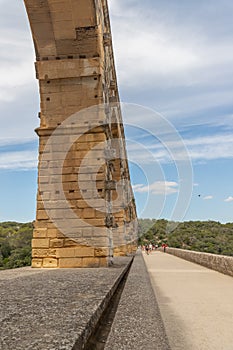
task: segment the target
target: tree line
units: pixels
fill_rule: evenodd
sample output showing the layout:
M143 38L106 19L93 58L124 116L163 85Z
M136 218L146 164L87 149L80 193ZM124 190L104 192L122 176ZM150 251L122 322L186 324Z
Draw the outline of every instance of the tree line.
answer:
M162 219L158 220L152 219L139 219L139 244L145 244L149 242L160 245L163 243L167 243L170 247L204 252L224 255L233 256L233 223L220 224L220 222L210 221L190 221L178 223L179 222L172 222Z
M164 219L157 220L155 219L139 219L139 244L146 244L150 243L161 246L164 243L171 247L210 253L233 256L233 223L222 224L214 221L192 221L177 223L168 221ZM31 243L33 228L33 223L4 222L0 224L0 270L26 266L30 266L31 262Z
M32 237L33 227L32 223L2 222L4 223L0 223L0 269L7 269L28 266L31 264L31 241Z

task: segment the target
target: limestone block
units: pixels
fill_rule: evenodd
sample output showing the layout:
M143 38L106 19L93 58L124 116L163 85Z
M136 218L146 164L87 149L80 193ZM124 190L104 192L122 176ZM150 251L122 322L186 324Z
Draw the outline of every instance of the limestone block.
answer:
M90 247L80 246L75 248L75 257L94 257L94 248Z
M34 229L33 233L33 237L36 238L47 238L47 228L42 228L40 229Z
M39 168L42 169L47 169L49 164L49 162L47 161L40 161L39 164Z
M100 258L96 257L90 258L92 257L85 257L87 258L83 258L82 265L82 267L86 268L91 267L99 267L100 265ZM106 264L106 261L105 262Z
M89 238L90 236L90 239L93 235L93 228L91 227L89 227L85 225L81 230L82 234L83 237L85 238Z
M107 243L107 240L111 233L111 229L108 229L108 228L104 226L105 227L98 227L98 230L93 229L93 238L101 238L106 240ZM105 242L103 246L107 245ZM101 244L100 246L102 246Z
M37 210L37 212L36 219L39 220L45 220L49 219L49 217L46 211L44 210Z
M78 183L76 182L64 182L63 185L63 189L64 191L68 191L77 190L78 192Z
M41 268L42 267L43 259L38 259L34 258L33 260L32 258L32 262L31 267L34 268Z
M60 238L64 237L63 233L61 233L58 229L54 228L48 228L47 233L47 237L50 238Z
M37 199L38 203L40 200L40 202L44 201L49 200L51 195L50 192L46 192L48 191L41 193L39 192L37 195Z
M51 241L47 238L43 238L39 239L39 238L37 239L33 238L32 241L32 248L49 248L49 241Z
M59 258L67 258L65 257L71 258L76 256L75 252L75 248L71 248L68 247L64 248L58 248L56 253L56 257Z
M43 267L46 268L54 268L58 267L58 260L54 258L44 258L43 261Z
M63 247L64 243L64 241L65 240L56 238L54 239L50 239L50 247L53 248L59 248Z
M77 244L74 240L67 238L65 238L64 241L64 247L73 247L77 245Z
M85 218L95 218L95 213L96 213L95 209L91 208L84 208L83 211L82 215L84 219Z
M63 163L63 167L78 167L82 164L81 163L82 160L78 158L77 159L73 159L65 158L64 162Z
M60 258L59 261L59 267L62 268L79 268L83 267L82 260L82 258Z
M55 259L56 255L56 249L37 249L33 248L32 251L32 257L35 258L54 257Z
M90 148L88 144L80 142L76 142L75 145L75 149L78 151L85 151L87 152Z
M48 176L40 176L40 184L48 184L50 181L50 177Z
M77 176L75 172L75 168L73 167L67 167L63 166L62 170L62 174L63 176L69 174L75 174ZM54 174L60 174L60 169L53 168L55 169L52 169L51 173Z
M91 204L92 208L93 208L100 211L101 212L106 213L107 209L106 208L107 205L105 201L100 197L98 198L92 198L91 200ZM77 203L80 208L84 208L89 207L89 203L88 205L82 198L82 200L78 200L78 202Z
M109 248L95 248L95 257L108 257L109 255Z
M70 201L71 206L73 207L73 206L72 202L73 203L75 199L77 203L77 200L81 200L83 198L81 192L76 189L76 190L71 189L68 191L64 191L65 198ZM81 214L79 211L79 215ZM78 214L78 211L77 212Z
M101 74L100 63L100 58L89 58L84 60L80 59L72 59L74 60L65 59L57 61L52 60L50 61L40 61L36 62L36 67L38 75L38 79L43 80L61 79L85 77L86 76L91 76ZM84 63L85 60L85 65Z
M71 173L69 174L63 174L62 178L62 182L64 183L69 182L73 182L77 183L78 179L78 175L74 173L73 174Z
M96 209L95 216L97 218L105 218L106 216L106 210L101 211L97 210Z
M75 172L79 174L93 174L95 177L96 173L96 165L95 167L90 165L91 166L87 166L75 169ZM105 165L101 165L101 166L98 170L98 174L103 173L105 173L106 169L106 165L104 164Z
M54 225L51 221L39 220L41 221L37 220L33 222L34 229L43 228L50 229L54 229Z
M96 227L94 226L98 227L105 226L105 218L96 218L94 219L88 219L86 220L91 226Z

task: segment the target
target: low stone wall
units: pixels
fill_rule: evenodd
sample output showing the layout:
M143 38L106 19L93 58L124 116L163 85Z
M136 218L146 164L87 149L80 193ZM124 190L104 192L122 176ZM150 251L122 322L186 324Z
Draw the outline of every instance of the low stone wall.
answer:
M185 250L174 248L167 248L166 251L168 253L184 259L201 265L211 269L215 270L224 274L229 275L233 277L233 257L226 256L206 253L193 251Z
M83 349L111 300L112 296L119 286L131 263L132 257L114 258L114 265L108 268L76 269L33 269L29 267L11 270L0 271L0 350L50 350L54 349L59 350Z

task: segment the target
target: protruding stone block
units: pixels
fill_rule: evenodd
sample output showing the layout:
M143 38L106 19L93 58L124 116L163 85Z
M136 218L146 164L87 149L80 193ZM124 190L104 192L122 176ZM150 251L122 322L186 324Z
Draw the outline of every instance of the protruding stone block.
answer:
M42 267L43 259L39 258L35 258L33 259L32 260L32 265L31 263L32 268L41 268Z
M107 248L95 248L95 257L108 257L109 255L109 249Z
M49 240L48 238L34 239L36 238L32 239L32 248L49 248Z
M65 240L61 239L55 238L57 239L51 239L50 242L50 247L53 248L60 248L64 246L64 241Z
M58 260L55 258L44 258L43 261L43 267L46 268L57 268L58 266Z

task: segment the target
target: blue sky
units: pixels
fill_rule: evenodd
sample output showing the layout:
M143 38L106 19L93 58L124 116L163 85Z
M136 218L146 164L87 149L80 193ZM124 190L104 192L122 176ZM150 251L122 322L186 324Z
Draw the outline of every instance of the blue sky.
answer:
M109 0L111 14L115 56L119 88L122 101L142 106L145 113L135 116L125 114L126 134L128 141L128 154L139 216L144 217L158 217L174 218L173 212L180 195L180 189L187 179L191 180L190 173L181 175L177 171L183 161L179 156L172 160L168 153L178 149L174 139L161 140L156 119L158 112L174 129L173 135L180 135L189 153L189 159L193 169L192 196L183 199L181 220L215 220L223 222L233 222L233 79L233 24L232 20L233 4L231 0L198 0L194 1L180 0ZM34 69L34 53L27 19L22 0L0 0L1 9L0 18L0 155L0 221L10 220L23 221L34 220L35 214L37 147L37 137L33 130L38 126L39 98ZM145 118L148 108L153 110L155 118Z

